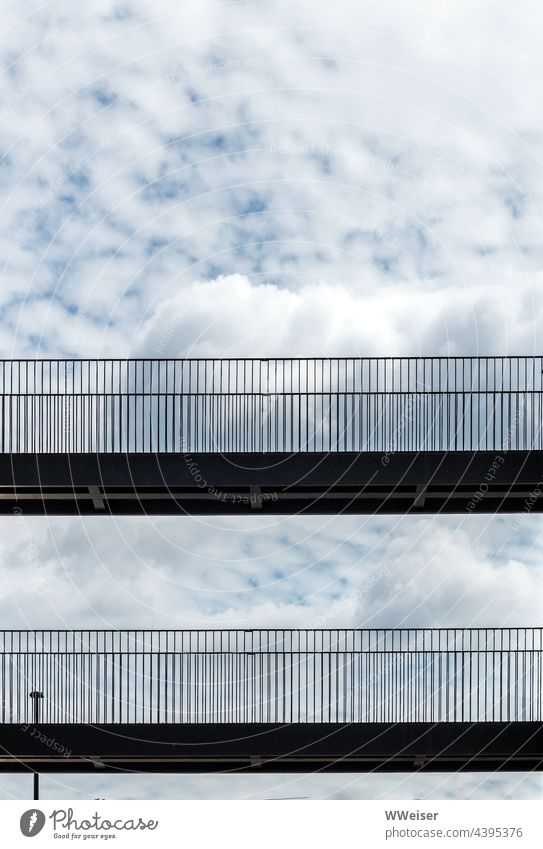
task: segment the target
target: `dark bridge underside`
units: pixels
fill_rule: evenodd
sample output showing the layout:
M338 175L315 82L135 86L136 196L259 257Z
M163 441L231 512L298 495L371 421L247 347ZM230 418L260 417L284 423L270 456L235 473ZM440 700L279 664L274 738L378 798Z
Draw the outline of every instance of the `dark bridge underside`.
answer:
M530 722L484 723L319 724L214 724L76 725L2 726L0 730L0 772L42 771L47 772L72 772L119 771L192 773L246 771L265 773L307 772L518 771L543 770L543 724Z
M0 514L12 514L17 508L26 514L70 515L211 514L351 514L453 513L542 512L543 502L538 489L543 490L543 451L487 452L362 453L228 454L0 454Z

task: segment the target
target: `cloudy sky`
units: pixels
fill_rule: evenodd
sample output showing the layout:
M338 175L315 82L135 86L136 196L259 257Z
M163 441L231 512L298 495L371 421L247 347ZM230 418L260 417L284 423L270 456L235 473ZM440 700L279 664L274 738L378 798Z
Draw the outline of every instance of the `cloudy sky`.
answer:
M511 5L481 0L454 3L254 0L212 3L63 0L49 2L2 3L0 99L0 348L3 356L119 356L541 354L538 328L543 307L543 11L530 0ZM538 517L438 517L309 517L225 519L0 519L0 610L3 627L102 627L287 626L512 625L541 623L543 542ZM43 780L43 796L218 797L273 796L354 797L539 797L543 786L538 777L350 776L239 778L66 778ZM0 778L0 794L7 799L30 794L28 778Z

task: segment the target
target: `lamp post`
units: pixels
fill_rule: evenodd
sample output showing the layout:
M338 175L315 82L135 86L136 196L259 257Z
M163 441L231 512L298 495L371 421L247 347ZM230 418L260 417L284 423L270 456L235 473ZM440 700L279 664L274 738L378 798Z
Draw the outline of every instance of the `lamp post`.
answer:
M40 699L43 699L43 692L34 689L30 694L30 697L33 701L33 721L34 725L39 724L39 711ZM33 800L39 800L39 773L35 770L33 778Z

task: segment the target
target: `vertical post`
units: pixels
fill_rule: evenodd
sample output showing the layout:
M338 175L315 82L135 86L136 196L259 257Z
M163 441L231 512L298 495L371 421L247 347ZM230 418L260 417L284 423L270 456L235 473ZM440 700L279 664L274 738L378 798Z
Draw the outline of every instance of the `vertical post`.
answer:
M43 693L39 691L35 690L30 693L30 697L33 701L33 721L34 725L39 724L39 700L43 698ZM39 773L35 770L33 777L33 800L39 800Z

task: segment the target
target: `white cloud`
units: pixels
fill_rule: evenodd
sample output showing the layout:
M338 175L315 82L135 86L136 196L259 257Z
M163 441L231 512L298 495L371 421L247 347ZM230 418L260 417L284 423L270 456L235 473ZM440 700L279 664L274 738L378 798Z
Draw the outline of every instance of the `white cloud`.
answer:
M465 774L452 775L350 775L277 775L273 776L243 775L215 776L211 775L193 776L158 776L114 775L42 775L40 781L40 794L42 799L183 799L187 798L204 799L408 799L416 800L457 798L466 799L541 799L542 779L536 774ZM25 776L0 774L0 798L11 799L28 797L32 778Z
M359 292L340 281L322 281L301 283L295 292L270 283L254 283L242 275L231 275L207 282L193 282L178 294L159 303L150 318L143 322L131 341L133 354L149 356L159 351L166 356L286 356L463 354L467 350L471 353L529 352L533 344L531 331L535 316L540 311L539 294L536 303L522 302L518 290L504 284L491 290L484 286L473 286L462 293L446 288L437 292L423 291L401 281Z
M0 612L13 627L33 627L36 621L51 627L130 627L136 619L141 627L312 627L471 626L488 627L538 624L542 601L541 564L543 546L535 517L530 517L518 534L514 517L299 517L228 518L222 519L193 518L36 520L19 522L4 517L1 525L6 528L1 554Z

